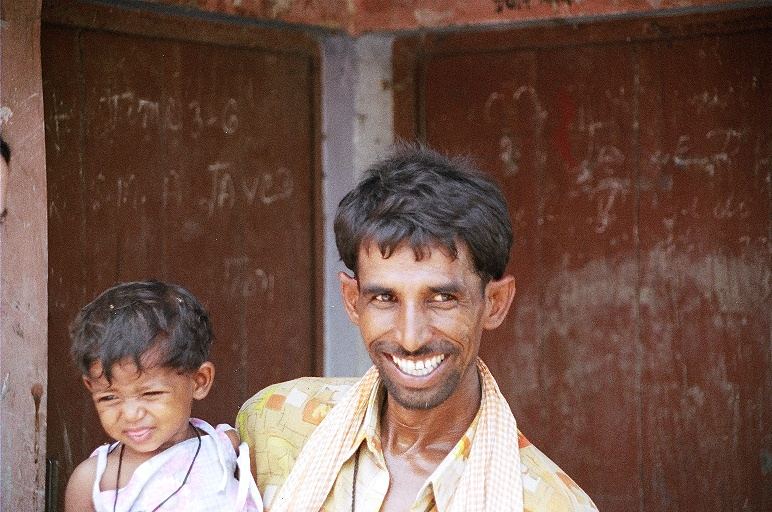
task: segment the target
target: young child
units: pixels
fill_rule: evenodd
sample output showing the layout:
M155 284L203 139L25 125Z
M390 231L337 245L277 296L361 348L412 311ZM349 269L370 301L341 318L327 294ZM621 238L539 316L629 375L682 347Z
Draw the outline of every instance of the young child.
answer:
M91 394L102 426L115 443L98 447L71 475L66 492L66 512L169 511L237 511L262 512L262 502L250 471L248 447L239 443L237 432L225 424L214 428L204 421L190 417L193 400L204 399L212 386L215 370L208 356L213 337L207 313L192 294L180 286L152 281L120 284L105 291L79 312L71 327L72 354L83 374L83 382Z

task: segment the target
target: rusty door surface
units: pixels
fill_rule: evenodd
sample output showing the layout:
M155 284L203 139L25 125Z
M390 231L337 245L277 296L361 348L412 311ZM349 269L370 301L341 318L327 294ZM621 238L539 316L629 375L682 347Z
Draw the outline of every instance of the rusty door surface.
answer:
M106 440L69 354L68 325L78 309L102 290L120 281L156 278L186 285L208 307L216 336L211 357L217 369L214 387L208 398L193 411L213 423L233 423L238 407L247 397L271 383L317 372L317 254L318 193L317 134L318 56L315 43L301 33L162 16L135 11L77 6L48 10L42 32L42 45L49 196L50 308L48 446L52 489L48 493L62 500L67 476L98 444Z
M509 270L517 277L517 297L506 324L486 337L481 350L514 410L522 431L583 487L604 511L770 510L772 506L772 364L770 358L770 200L772 189L772 11L768 8L703 15L487 32L468 32L404 38L395 43L395 125L402 138L418 136L444 151L470 154L502 184L510 204L517 240Z

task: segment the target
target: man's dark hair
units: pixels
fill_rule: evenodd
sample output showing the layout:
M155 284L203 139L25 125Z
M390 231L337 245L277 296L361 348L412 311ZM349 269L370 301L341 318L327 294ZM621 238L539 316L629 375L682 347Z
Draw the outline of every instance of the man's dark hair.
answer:
M159 359L153 361L154 365L188 371L195 370L208 359L213 336L207 312L195 297L186 289L178 285L155 281L122 283L105 291L80 310L70 327L70 334L72 341L71 354L83 374L89 376L91 367L96 362L100 362L107 380L111 380L111 370L114 364L126 358L131 358L139 371L143 370L142 355L152 348L159 349Z
M438 246L455 258L458 254L457 241L464 242L471 254L475 270L485 283L503 276L509 257L513 237L506 202L500 189L492 180L475 169L467 159L446 157L424 146L398 146L391 156L371 166L360 183L343 198L338 207L334 225L337 247L344 264L356 274L359 249L371 243L377 244L384 258L389 257L398 246L406 242L413 250L418 261L427 255L432 247Z

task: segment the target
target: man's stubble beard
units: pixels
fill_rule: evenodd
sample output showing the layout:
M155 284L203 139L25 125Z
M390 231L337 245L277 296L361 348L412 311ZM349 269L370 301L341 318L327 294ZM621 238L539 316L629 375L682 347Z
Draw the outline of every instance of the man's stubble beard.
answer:
M400 388L378 368L385 387L389 395L398 404L406 409L419 410L428 410L438 406L445 402L453 393L456 390L461 379L461 372L457 370L453 370L438 390L434 391L430 390L411 392Z
M445 402L456 390L465 372L469 370L469 367L463 369L453 368L437 390L421 390L414 392L401 388L392 380L384 369L384 365L393 363L388 360L389 356L375 358L371 357L374 361L389 396L398 404L406 409L419 410L427 410L438 406ZM378 354L393 354L399 357L418 356L434 353L445 353L447 358L457 357L461 353L454 345L446 341L438 341L430 343L412 353L408 353L396 344L386 341L379 341L374 343L373 348ZM447 364L451 361L447 361L442 364ZM395 371L400 371L397 367Z

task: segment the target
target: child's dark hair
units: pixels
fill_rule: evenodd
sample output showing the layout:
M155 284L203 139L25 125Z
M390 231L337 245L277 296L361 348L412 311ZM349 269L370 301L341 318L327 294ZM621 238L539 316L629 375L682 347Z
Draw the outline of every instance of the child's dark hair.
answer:
M91 302L82 308L70 326L70 335L72 340L71 355L84 375L89 375L91 367L95 362L100 362L106 378L110 382L112 366L126 357L131 358L139 370L143 370L142 355L152 348L159 348L159 359L153 361L153 365L184 370L194 370L207 360L213 337L208 314L196 298L186 289L178 285L155 281L122 283L106 290Z

